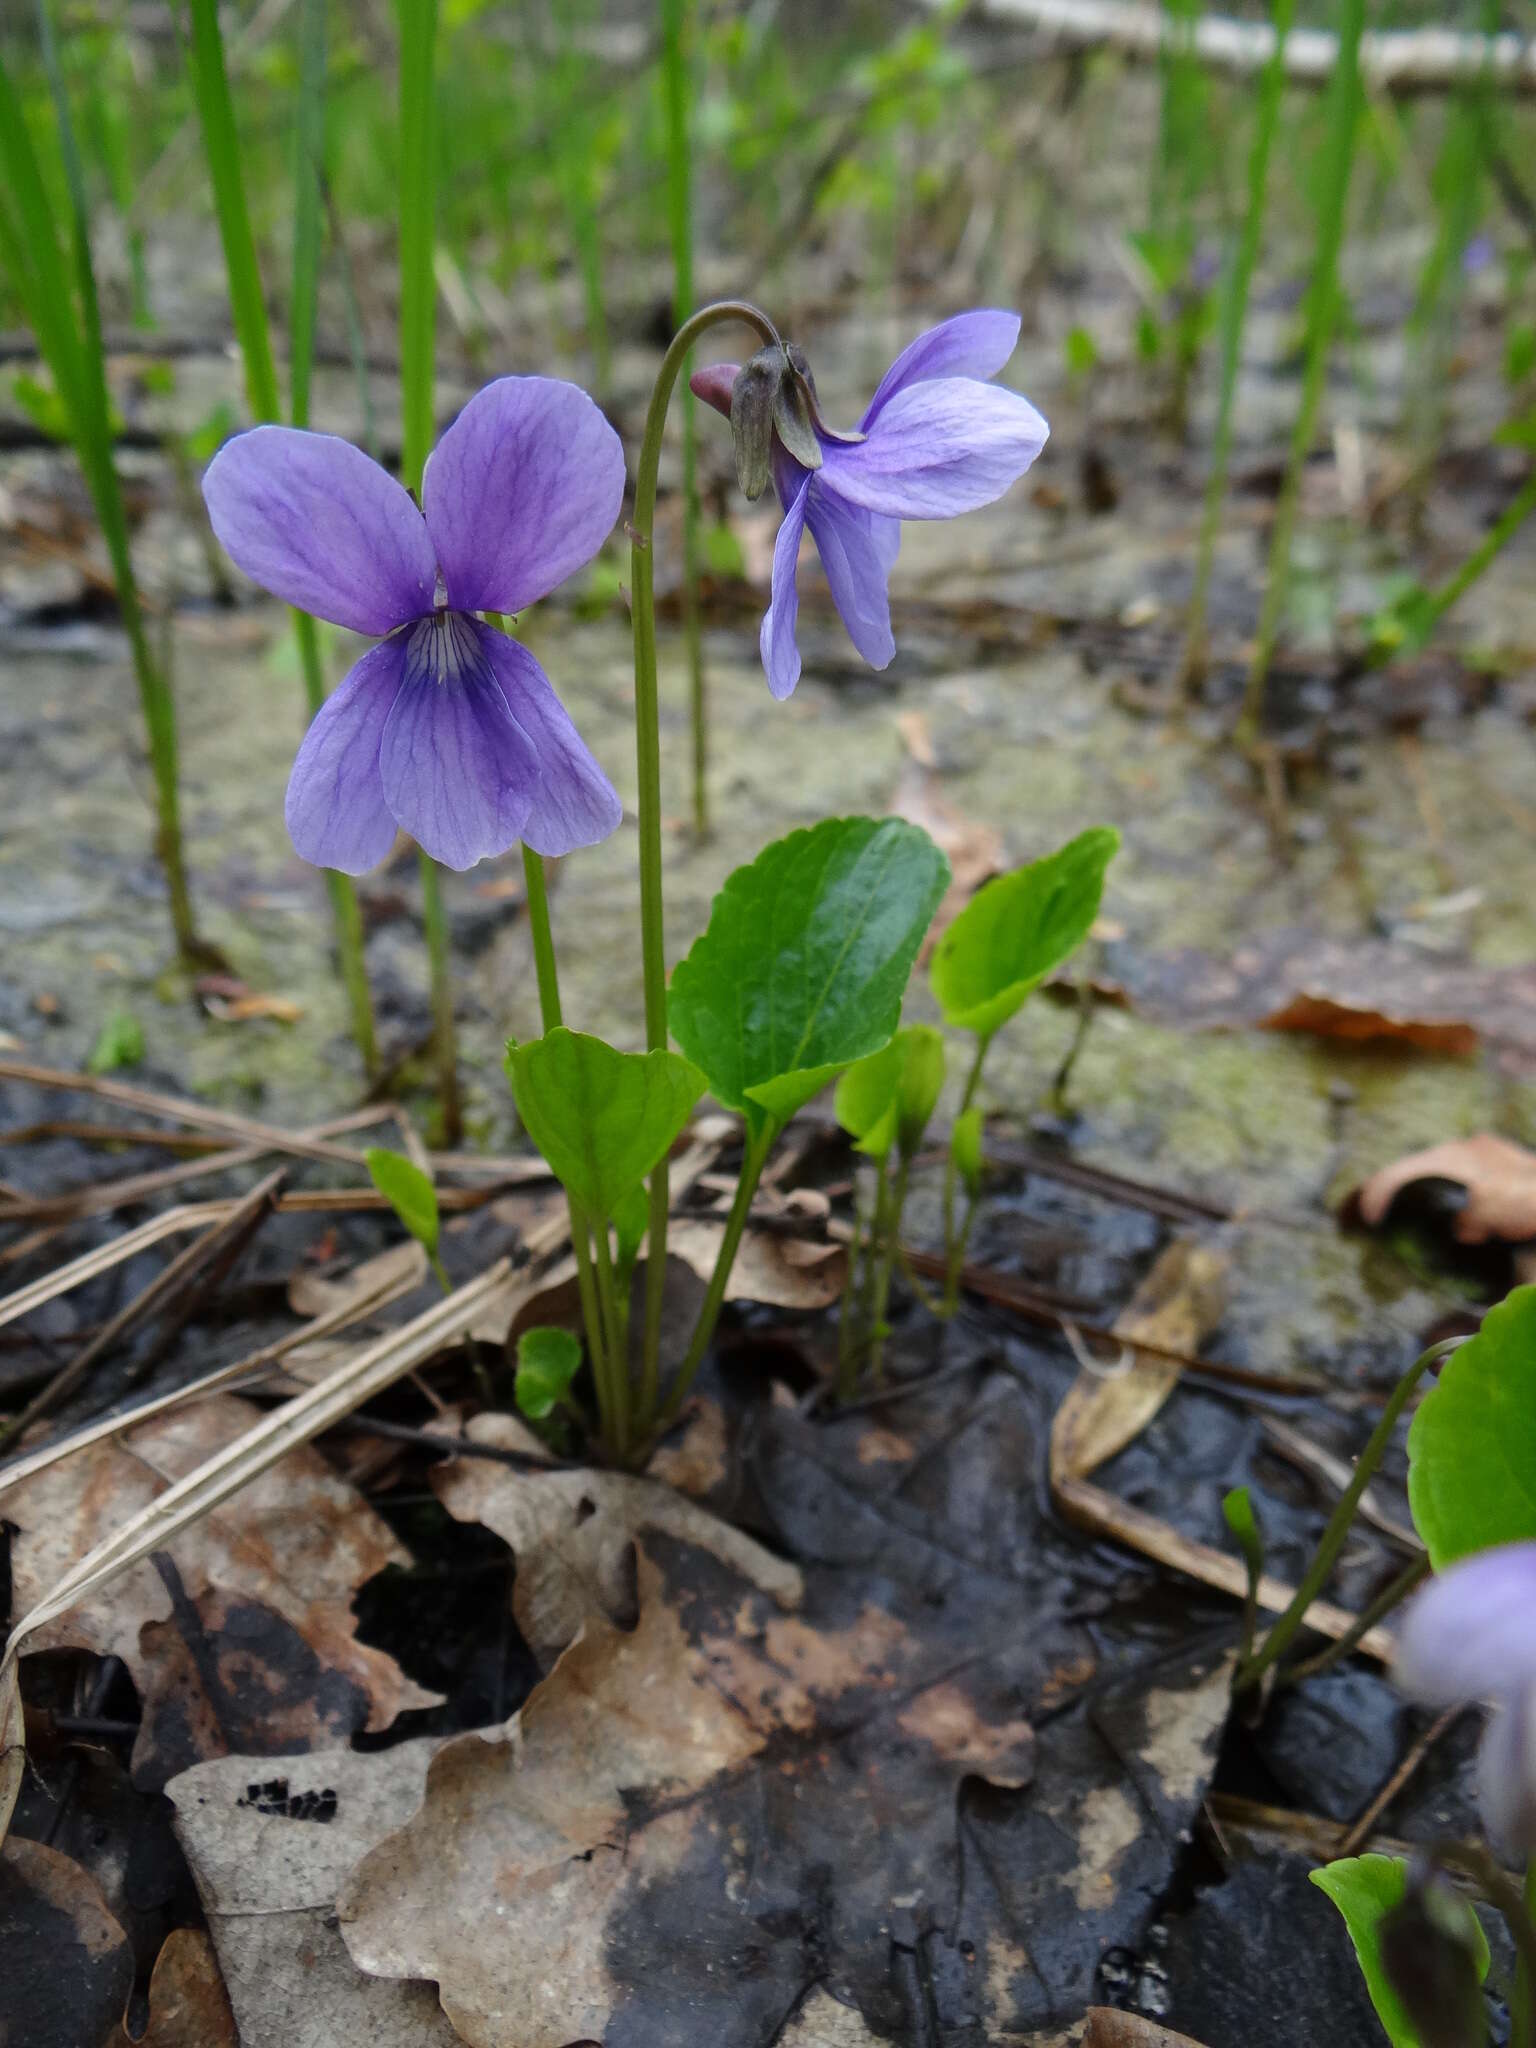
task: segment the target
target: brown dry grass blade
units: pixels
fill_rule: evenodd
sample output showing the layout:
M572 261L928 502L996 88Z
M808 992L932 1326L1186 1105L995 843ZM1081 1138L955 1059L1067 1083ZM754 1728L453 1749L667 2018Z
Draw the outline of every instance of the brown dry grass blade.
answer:
M214 1176L254 1163L271 1152L271 1146L250 1145L211 1151L170 1166L72 1188L42 1197L23 1197L0 1206L0 1223L25 1223L71 1221L81 1217L109 1213L196 1180ZM323 1140L348 1131L368 1128L386 1119L387 1111L370 1107L299 1134L305 1139ZM136 1142L176 1142L169 1133L134 1132ZM203 1146L213 1141L194 1135L190 1141ZM76 1126L78 1133L90 1133L92 1125ZM24 1134L14 1134L4 1142L18 1142Z
M381 1282L376 1288L304 1322L287 1335L174 1391L109 1416L69 1436L44 1445L0 1469L0 1497L10 1487L78 1451L122 1433L191 1400L216 1391L227 1391L266 1377L291 1351L331 1336L413 1290L426 1270L424 1256L418 1269Z
M1086 1531L1116 1540L1156 1562L1240 1600L1247 1595L1246 1569L1241 1559L1184 1536L1163 1521L1082 1480L1065 1477L1052 1483L1052 1498L1063 1515ZM1354 1627L1358 1617L1330 1602L1314 1601L1307 1610L1307 1626L1336 1640ZM1293 1599L1295 1588L1267 1574L1259 1581L1258 1606L1269 1612L1282 1613ZM1370 1629L1357 1644L1358 1652L1388 1665L1394 1653L1394 1640L1386 1628Z
M400 1329L371 1344L316 1385L269 1413L252 1429L185 1476L80 1561L13 1629L0 1665L0 1836L8 1828L21 1780L24 1734L16 1672L21 1646L29 1634L171 1540L297 1446L307 1443L463 1334L484 1313L490 1300L509 1289L510 1264L504 1259Z
M163 1318L167 1338L188 1318L199 1299L230 1269L271 1212L282 1175L282 1169L268 1176L191 1245L184 1248L156 1278L102 1328L16 1415L0 1427L0 1449L63 1402L80 1385L92 1366L112 1348L152 1318Z
M105 1077L68 1073L9 1058L0 1058L0 1078L64 1091L81 1092L197 1130L225 1133L246 1145L266 1151L348 1165L361 1171L367 1166L362 1152L303 1132L292 1132L210 1105L178 1098Z
M85 1254L0 1299L0 1327L9 1324L168 1237L203 1228L229 1215L231 1204L226 1201L178 1206L148 1220L109 1244Z

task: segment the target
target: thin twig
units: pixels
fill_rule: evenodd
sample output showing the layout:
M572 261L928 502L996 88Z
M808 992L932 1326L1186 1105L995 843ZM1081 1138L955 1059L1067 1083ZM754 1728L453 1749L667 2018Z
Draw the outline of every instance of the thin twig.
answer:
M1445 1710L1411 1746L1399 1764L1340 1841L1337 1854L1340 1859L1356 1855L1373 1834L1379 1820L1418 1770L1430 1752L1467 1709L1461 1704Z

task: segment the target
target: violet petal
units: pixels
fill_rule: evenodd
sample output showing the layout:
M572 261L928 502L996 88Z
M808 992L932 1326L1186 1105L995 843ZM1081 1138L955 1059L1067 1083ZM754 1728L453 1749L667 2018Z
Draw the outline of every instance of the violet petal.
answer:
M427 462L422 504L451 607L513 613L542 597L597 554L618 520L624 488L624 456L618 437L592 399L572 383L540 377L506 377L487 386L466 404Z
M1017 344L1021 323L1018 314L1002 310L982 309L962 313L925 332L906 347L889 367L859 425L866 433L891 398L914 383L941 378L965 377L984 381L997 375L1010 359Z
M1047 439L1047 423L1025 398L1001 387L962 377L913 383L889 399L866 440L856 444L825 444L823 478L839 495L876 513L899 519L947 518L971 511L1000 497L1031 465Z
M798 608L797 561L804 529L811 476L805 472L805 479L788 504L776 540L772 567L771 602L760 629L760 652L770 690L775 699L783 700L793 692L801 673L801 661L796 640Z
M381 635L433 608L437 566L423 519L405 489L359 449L334 436L266 424L234 437L217 452L203 479L203 491L215 535L236 565L266 590L314 616L363 634Z
M1484 1550L1450 1565L1412 1600L1398 1638L1394 1675L1401 1689L1426 1706L1436 1707L1512 1695L1536 1686L1536 1542L1522 1542Z
M872 514L839 498L836 493L813 482L807 500L806 517L838 611L860 656L874 669L885 669L895 654L890 619L888 577L900 544L900 523Z
M1528 1688L1496 1709L1485 1731L1478 1755L1479 1804L1489 1836L1503 1848L1525 1857L1536 1851L1536 1688Z
M538 853L554 858L608 838L622 820L622 802L583 741L538 662L519 642L486 626L475 627L488 663L518 725L526 732L536 749L540 772L521 838Z
M405 677L384 729L379 763L385 797L397 821L433 859L458 872L511 847L521 836L539 778L540 764L534 743L514 717L480 644L478 623L461 613L445 612L423 620L408 632Z
M285 802L285 819L294 847L306 861L358 875L378 865L388 855L396 836L396 822L385 798L379 763L383 731L402 684L406 659L405 634L395 634L367 652L327 699L308 728L291 771Z

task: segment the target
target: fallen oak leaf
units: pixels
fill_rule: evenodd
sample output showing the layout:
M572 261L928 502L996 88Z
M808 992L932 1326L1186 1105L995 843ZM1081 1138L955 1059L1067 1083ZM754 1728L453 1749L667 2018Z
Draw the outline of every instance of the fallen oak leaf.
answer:
M473 2048L561 2048L578 2039L604 2040L620 2006L639 2037L686 1998L694 2038L766 2038L759 2010L786 2011L805 1966L803 1922L793 1902L807 1864L842 1858L817 1883L839 1901L833 1930L854 1907L873 1923L897 1898L918 1901L953 1875L956 1790L975 1771L1027 1783L1034 1737L1022 1722L988 1729L955 1678L903 1694L894 1675L907 1634L886 1614L829 1635L764 1610L761 1596L697 1552L679 1552L665 1571L642 1542L637 1551L638 1625L628 1633L595 1615L498 1741L470 1735L449 1743L433 1758L420 1811L360 1865L339 1900L340 1927L355 1960L367 1971L434 1978L450 2020ZM675 1883L698 1887L695 1917L674 1919L657 1892Z
M410 1562L383 1522L317 1452L305 1446L288 1455L162 1552L159 1567L148 1561L35 1632L33 1649L72 1647L121 1656L141 1689L144 1710L133 1758L135 1780L150 1790L187 1763L229 1747L304 1748L363 1728L382 1729L404 1708L434 1703L387 1654L358 1642L349 1602L358 1586L389 1564ZM12 1570L16 1612L26 1613L108 1534L250 1428L261 1412L236 1396L216 1395L95 1443L22 1480L6 1496L6 1517L14 1526Z
M1466 1190L1466 1200L1455 1215L1451 1233L1460 1244L1471 1245L1499 1242L1518 1244L1536 1240L1536 1153L1512 1141L1488 1132L1452 1140L1412 1153L1373 1174L1346 1198L1345 1211L1373 1229L1384 1224L1399 1193L1412 1185L1429 1180L1454 1182Z
M275 1771L270 1759L229 1756L198 1765L165 1788L176 1809L176 1833L190 1864L245 2048L461 2048L430 1986L366 1976L353 1965L335 1925L335 1898L354 1864L407 1820L420 1801L435 1739L415 1739L382 1753L318 1752ZM186 2042L186 2048L213 2048L216 2037Z
M785 1236L773 1231L749 1228L742 1236L724 1298L798 1310L824 1309L841 1298L846 1278L848 1248L834 1242ZM673 1222L668 1231L667 1255L682 1260L700 1280L707 1282L715 1266L727 1227L723 1221L691 1217Z
M516 1559L513 1616L536 1657L547 1666L572 1643L591 1616L615 1623L627 1618L634 1602L630 1552L637 1536L659 1534L703 1548L787 1610L804 1597L800 1571L668 1485L621 1473L582 1469L520 1472L488 1460L462 1459L436 1466L429 1477L435 1493L454 1518L489 1528L509 1545ZM525 1432L515 1417L487 1413L472 1420L466 1433L472 1441L499 1448L520 1449Z

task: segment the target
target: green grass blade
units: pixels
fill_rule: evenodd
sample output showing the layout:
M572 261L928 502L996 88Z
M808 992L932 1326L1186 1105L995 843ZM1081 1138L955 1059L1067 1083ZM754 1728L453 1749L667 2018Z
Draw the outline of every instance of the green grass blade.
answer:
M674 326L681 326L694 310L694 248L692 130L693 80L692 76L693 0L661 0L662 70L666 114L668 217L674 272L673 306ZM708 829L708 720L699 605L699 507L697 485L697 405L685 375L680 392L682 444L684 622L689 671L693 762L693 806L695 830L702 836Z
M400 364L403 416L402 478L409 489L419 492L422 474L434 437L433 391L436 300L434 257L436 208L435 53L437 0L400 0Z
M280 418L279 392L264 299L241 169L239 141L227 77L216 0L189 0L192 29L190 50L191 74L224 252L232 315L245 371L247 390L253 416L263 422Z
M1207 605L1220 517L1225 498L1234 426L1234 407L1243 331L1267 205L1269 164L1285 87L1285 47L1295 12L1295 0L1274 0L1272 19L1276 41L1260 80L1255 129L1249 157L1246 208L1239 239L1226 276L1220 315L1220 388L1210 473L1204 505L1196 575L1188 616L1185 661L1185 676L1197 675L1204 663Z
M299 18L299 83L295 110L293 268L289 315L290 415L294 426L308 426L323 235L322 186L324 158L326 39L325 0L301 0Z
M133 568L127 513L116 468L98 298L90 248L88 198L47 0L38 0L40 43L53 102L69 205L68 260L21 110L4 68L0 65L0 147L14 208L0 241L71 422L76 452L90 490L112 566L120 614L129 643L145 724L156 795L157 847L166 875L173 925L180 950L189 960L203 952L195 927L180 825L178 742L173 699L167 677L150 648Z
M1263 693L1284 610L1302 473L1314 439L1326 380L1330 349L1340 313L1339 257L1343 239L1349 187L1364 102L1359 59L1366 0L1341 0L1337 59L1330 87L1318 224L1308 302L1302 394L1272 531L1267 577L1256 642L1237 733L1240 743L1250 748L1258 739Z

